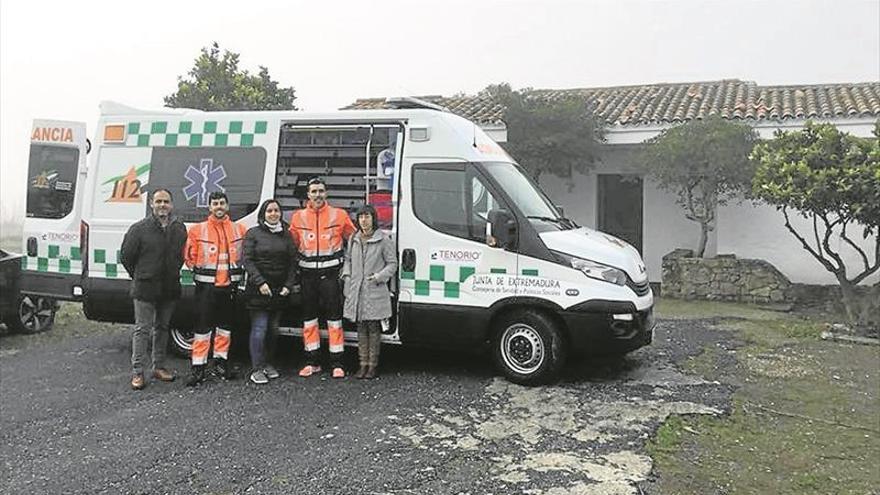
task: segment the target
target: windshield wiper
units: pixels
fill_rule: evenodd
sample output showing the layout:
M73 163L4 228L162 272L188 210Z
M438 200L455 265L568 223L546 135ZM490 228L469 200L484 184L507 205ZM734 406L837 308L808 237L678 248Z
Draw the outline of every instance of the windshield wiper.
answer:
M535 219L544 221L556 224L562 227L566 230L573 229L578 226L570 219L564 217L560 217L534 216L528 216L525 218L531 219Z

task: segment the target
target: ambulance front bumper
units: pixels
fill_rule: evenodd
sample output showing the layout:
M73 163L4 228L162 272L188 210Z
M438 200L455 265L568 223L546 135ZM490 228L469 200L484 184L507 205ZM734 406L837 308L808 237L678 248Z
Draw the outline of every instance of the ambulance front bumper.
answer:
M639 312L630 301L590 301L572 307L562 313L562 317L566 324L573 352L597 354L617 354L631 351L652 343L655 324L652 306Z

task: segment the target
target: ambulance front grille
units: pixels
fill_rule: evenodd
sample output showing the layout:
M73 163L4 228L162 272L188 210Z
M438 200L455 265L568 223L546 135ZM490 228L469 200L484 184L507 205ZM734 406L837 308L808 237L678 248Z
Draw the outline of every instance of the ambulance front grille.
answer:
M647 280L641 283L636 283L627 277L627 286L635 292L637 296L642 296L647 295L650 291L650 285Z

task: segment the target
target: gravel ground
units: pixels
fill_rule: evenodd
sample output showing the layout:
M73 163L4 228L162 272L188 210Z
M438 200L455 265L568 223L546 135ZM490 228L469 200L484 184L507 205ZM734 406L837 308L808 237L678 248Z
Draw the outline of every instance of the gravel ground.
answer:
M710 346L736 346L727 332L712 331L708 320L660 320L654 345L624 357L571 361L558 385L535 388L519 387L496 377L488 358L385 347L382 375L377 381L331 380L325 375L302 380L293 375L299 357L294 352L280 357L281 378L260 388L242 379L231 382L212 381L192 391L179 380L171 384L153 382L141 392L129 390L129 327L120 325L94 335L49 339L37 345L23 345L25 337L6 337L0 344L0 464L0 493L164 493L457 494L639 494L639 485L650 477L652 462L645 452L645 442L669 414L722 414L729 410L733 386L682 373L680 363ZM183 360L171 359L174 368L184 375L188 367ZM51 331L63 336L75 322L66 322Z

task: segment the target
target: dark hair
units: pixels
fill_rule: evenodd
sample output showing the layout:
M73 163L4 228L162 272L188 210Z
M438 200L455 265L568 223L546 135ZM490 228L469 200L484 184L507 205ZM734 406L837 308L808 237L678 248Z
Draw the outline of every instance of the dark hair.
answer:
M317 184L324 185L326 189L326 185L325 181L320 177L316 176L311 178L307 181L307 191L311 185L319 185Z
M210 193L208 198L209 202L213 200L217 200L222 199L226 200L227 204L229 202L228 198L224 191L220 191L219 190Z
M264 201L261 205L258 212L258 222L261 226L265 224L265 214L267 209L270 204L274 203L278 205L279 210L283 213L283 209L281 203L277 200L273 198L269 198Z
M164 192L168 194L169 195L169 199L173 202L173 195L171 191L167 189L163 188L159 188L153 191L152 192L150 197L152 201L153 198L154 200L155 195L160 192Z
M377 213L375 209L372 205L364 205L358 209L355 216L355 220L356 226L359 231L362 230L360 224L359 220L360 215L367 214L371 216L372 222L372 230L374 231L378 230Z

